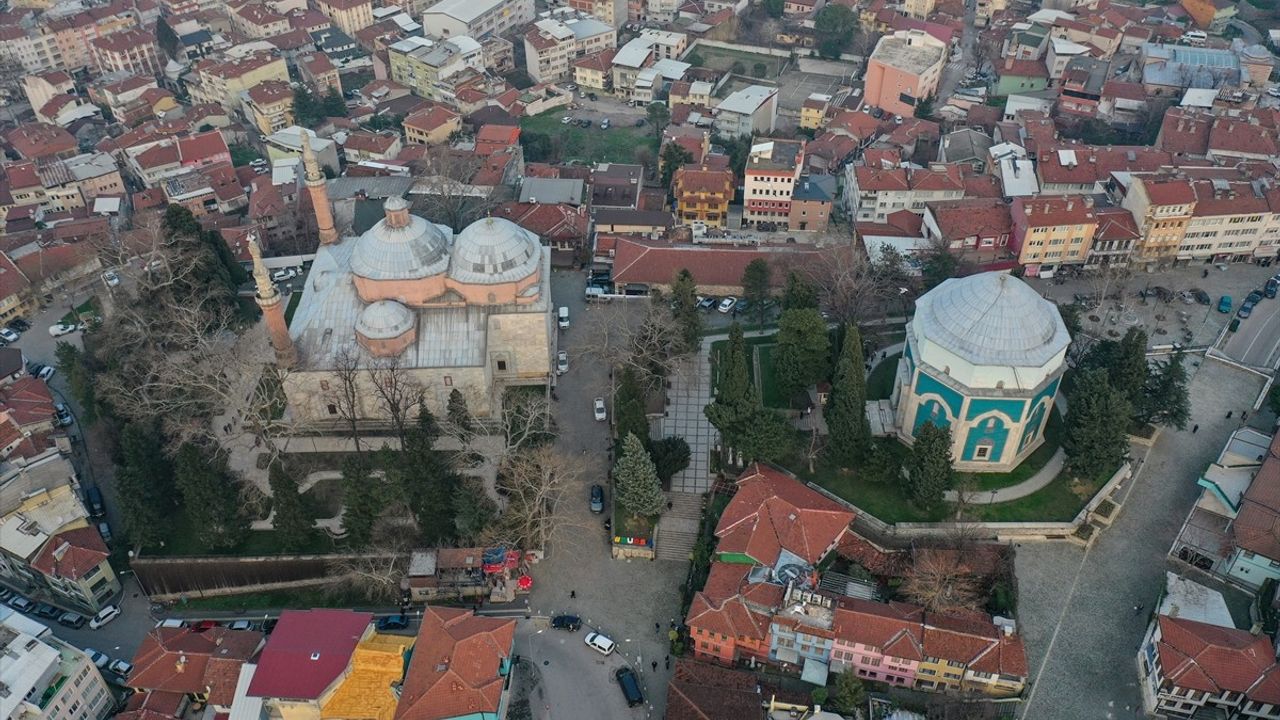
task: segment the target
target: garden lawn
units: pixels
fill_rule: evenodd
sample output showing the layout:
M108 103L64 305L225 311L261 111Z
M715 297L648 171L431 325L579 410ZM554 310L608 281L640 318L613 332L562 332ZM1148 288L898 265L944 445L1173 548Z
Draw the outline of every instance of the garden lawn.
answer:
M1030 478L1042 469L1060 447L1064 426L1060 414L1055 405L1044 431L1044 442L1018 466L1008 473L957 473L957 485L966 480L970 481L977 490L988 491L1013 486Z
M783 396L776 381L776 377L773 354L777 347L776 344L761 344L755 347L754 354L756 361L753 367L759 367L759 386L762 402L766 407L781 409L789 409L790 405L787 398Z
M590 165L600 162L635 163L637 149L647 147L652 151L655 143L649 127L639 128L616 125L606 130L601 129L598 122L587 128L571 125L562 124L561 119L567 115L572 116L573 112L561 107L545 113L520 119L521 131L541 133L548 136L559 150L561 161L574 160Z
M754 378L755 357L754 346L771 345L776 345L773 336L745 337L745 344L747 352L748 371ZM726 351L728 339L712 342L710 353L713 369L713 389L718 385L720 369L719 357Z
M889 399L893 389L898 361L903 354L899 352L889 356L876 365L868 376L866 386L868 400L876 400Z
M294 554L322 554L335 552L340 549L339 545L322 531L315 531L306 546L295 551L284 550L275 531L247 531L244 538L236 548L213 551L205 547L196 536L195 528L197 523L184 511L175 514L173 531L163 547L149 547L144 549L144 555L164 557L213 555L228 556L248 556Z
M703 59L702 67L724 72L728 72L736 62L740 62L744 68L744 74L751 76L755 63L764 63L767 69L765 78L777 78L786 59L774 56L724 48L706 46L699 43L693 51Z

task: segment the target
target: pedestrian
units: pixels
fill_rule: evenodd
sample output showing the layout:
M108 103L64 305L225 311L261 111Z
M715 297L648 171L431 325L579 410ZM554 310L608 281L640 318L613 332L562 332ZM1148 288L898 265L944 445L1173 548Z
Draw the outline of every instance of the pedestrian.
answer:
M1247 411L1244 411L1241 418L1242 422L1247 422L1248 415Z
M1226 415L1226 418L1229 419L1233 416L1233 411L1228 411Z
M656 622L655 623L655 633L660 633L660 624Z
M657 665L657 661L653 661L652 660L651 665L653 671L656 672Z
M670 668L670 655L666 656L666 657L664 665L665 665L665 669L669 670Z
M1198 424L1194 424L1196 425L1193 425L1192 433L1194 434L1198 432L1198 428L1199 428Z
M667 504L667 508L670 512L673 508L673 503L674 502L670 501Z
M575 600L576 596L576 590L571 590L570 593L570 598Z

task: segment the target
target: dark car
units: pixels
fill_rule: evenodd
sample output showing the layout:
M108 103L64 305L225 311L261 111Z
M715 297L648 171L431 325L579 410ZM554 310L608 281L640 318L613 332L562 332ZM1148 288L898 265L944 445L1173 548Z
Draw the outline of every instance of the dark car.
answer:
M1280 290L1280 281L1278 281L1274 278L1272 278L1267 281L1263 291L1266 298L1276 298L1278 290Z
M590 508L592 512L598 514L603 512L604 508L604 494L602 486L598 484L593 484L590 490Z
M71 612L66 612L57 617L57 622L65 626L75 629L79 629L87 622L84 616Z
M1263 293L1257 290L1254 290L1246 297L1244 302L1247 304L1251 304L1255 305L1263 299Z
M21 318L15 318L9 322L9 327L10 327L20 332L24 332L30 329L30 323Z
M1211 304L1211 298L1208 293L1198 288L1196 288L1191 291L1197 303L1206 306Z
M101 491L97 486L92 486L86 490L86 498L88 502L91 517L96 518L101 518L106 514Z
M618 668L615 674L615 677L623 693L629 707L634 707L644 703L644 697L639 685L638 679L635 672L629 667Z
M645 118L638 118L635 122L635 127L643 127L647 124Z
M376 623L376 629L380 631L401 630L409 628L409 620L407 616L403 615L393 615L379 618Z
M1246 319L1250 317L1253 309L1255 308L1255 303L1246 301L1246 302L1242 304L1237 313L1238 317L1241 319Z
M49 619L57 619L64 612L58 608L47 603L39 603L35 608L34 613L39 617Z
M565 630L571 632L575 632L581 628L581 621L579 617L574 615L560 615L552 618L551 623L552 628Z

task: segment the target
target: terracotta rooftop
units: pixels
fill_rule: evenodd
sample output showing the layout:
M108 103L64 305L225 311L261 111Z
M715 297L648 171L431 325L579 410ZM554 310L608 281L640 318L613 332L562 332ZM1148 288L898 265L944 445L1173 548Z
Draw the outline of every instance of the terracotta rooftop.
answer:
M96 527L84 527L61 532L52 536L45 544L30 564L44 575L78 581L108 558L109 552Z
M814 565L837 541L855 517L855 513L806 486L794 477L767 465L753 464L746 469L737 481L737 491L721 516L715 533L719 540L716 552L747 555L760 563L772 565L784 549Z
M233 697L241 666L254 657L265 639L261 632L232 630L219 626L210 628L183 627L179 628L155 627L147 633L133 659L134 668L128 677L127 686L140 690L190 694L208 694L211 705L230 706Z
M405 676L401 697L395 716L396 720L436 720L497 712L509 664L516 623L514 619L481 617L468 610L456 608L429 607L423 616L413 656Z
M1156 648L1165 680L1180 688L1188 688L1216 695L1223 692L1244 693L1247 698L1261 703L1280 704L1280 693L1276 692L1276 676L1280 673L1271 641L1264 635L1253 635L1247 631L1161 615L1156 620L1162 637Z

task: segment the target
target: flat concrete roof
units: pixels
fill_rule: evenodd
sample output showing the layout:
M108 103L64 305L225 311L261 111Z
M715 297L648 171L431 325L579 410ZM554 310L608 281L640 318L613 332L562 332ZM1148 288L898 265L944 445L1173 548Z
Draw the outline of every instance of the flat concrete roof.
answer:
M908 38L886 36L880 39L870 59L919 76L945 59L946 48L940 45L912 43Z

